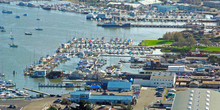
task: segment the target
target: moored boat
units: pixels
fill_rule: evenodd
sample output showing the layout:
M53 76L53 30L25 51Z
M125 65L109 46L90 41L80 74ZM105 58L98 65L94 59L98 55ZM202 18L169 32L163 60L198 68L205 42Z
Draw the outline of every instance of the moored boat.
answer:
M25 32L25 35L32 35L32 33L30 32Z

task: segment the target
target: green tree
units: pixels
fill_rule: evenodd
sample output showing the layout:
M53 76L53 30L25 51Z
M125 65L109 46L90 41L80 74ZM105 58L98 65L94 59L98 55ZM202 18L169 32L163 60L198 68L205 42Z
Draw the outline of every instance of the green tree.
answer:
M203 38L205 39L201 39L200 38L199 43L206 45L210 45L211 43L209 39L207 38Z
M186 39L183 37L179 37L176 43L177 46L185 46Z
M57 108L53 106L51 106L46 110L57 110Z
M188 37L187 39L186 37L186 46L194 46L196 44L196 40L192 37Z
M177 32L173 33L173 40L178 41L180 41L178 40L183 38L183 36L180 32Z
M220 58L217 57L219 56L213 55L212 55L208 57L207 61L208 61L213 64L218 63L219 63L220 59Z
M127 107L127 109L125 110L133 110L133 109L132 105L128 104Z

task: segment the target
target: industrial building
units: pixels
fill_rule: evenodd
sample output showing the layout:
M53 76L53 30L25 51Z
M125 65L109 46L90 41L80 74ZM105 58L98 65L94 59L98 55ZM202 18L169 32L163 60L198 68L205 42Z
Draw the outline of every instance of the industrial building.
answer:
M175 85L176 79L176 75L175 73L167 72L153 72L151 75L150 79L149 80L147 79L134 79L134 84L141 84L139 85L143 86L158 87L159 86L174 87Z
M220 93L216 91L212 90L204 89L187 89L189 90L182 91L176 94L171 110L219 110L220 106L219 104L220 98Z
M128 104L132 103L133 96L129 95L93 95L92 96L91 91L82 91L76 90L78 91L70 92L70 100L76 103L78 103L81 101L79 100L84 100L88 101L92 103L102 103L115 104L119 104L123 103L124 104Z

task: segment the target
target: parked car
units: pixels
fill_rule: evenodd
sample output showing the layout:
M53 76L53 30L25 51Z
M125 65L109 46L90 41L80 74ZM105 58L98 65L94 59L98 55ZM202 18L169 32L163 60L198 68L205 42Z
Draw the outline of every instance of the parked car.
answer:
M56 97L63 97L61 95L57 94Z
M9 105L8 108L16 109L16 106L14 105Z
M108 95L116 95L112 93L111 93Z
M60 99L58 99L53 102L54 103L61 103L63 101Z

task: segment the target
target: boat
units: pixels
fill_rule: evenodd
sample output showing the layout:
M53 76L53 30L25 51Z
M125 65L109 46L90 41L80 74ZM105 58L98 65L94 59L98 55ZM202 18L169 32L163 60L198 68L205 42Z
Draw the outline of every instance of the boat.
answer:
M26 6L27 4L23 2L20 2L16 5L21 6Z
M20 16L16 16L15 18L20 18Z
M93 14L93 13L89 13L86 17L86 19L93 19L97 17Z
M0 29L4 29L4 27L2 26L0 26Z
M35 28L35 30L42 31L43 31L43 29L38 27L39 28Z
M39 21L41 19L39 18L35 19Z
M25 35L32 35L32 33L30 32L25 32Z
M12 11L6 10L2 10L2 13L11 14L12 14Z
M109 22L102 24L98 24L98 26L107 27L130 27L130 23L118 23L115 21L111 21L113 22Z
M11 31L10 34L10 41L11 39L12 43L8 45L13 48L17 48L19 46L15 44L14 44L13 40L14 42L14 38Z
M0 73L0 77L5 77L5 74L4 73Z
M27 16L27 14L23 14L23 16Z
M50 6L46 6L41 9L47 10L51 10L51 7Z
M32 3L28 3L27 6L28 7L34 7L36 6Z
M1 29L1 32L6 32L6 30L5 29Z

